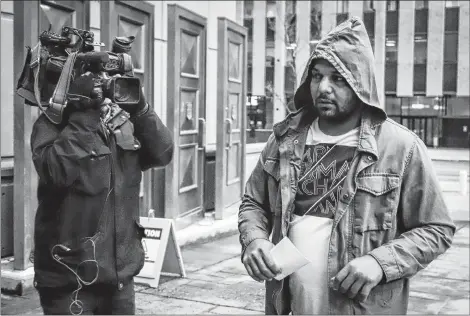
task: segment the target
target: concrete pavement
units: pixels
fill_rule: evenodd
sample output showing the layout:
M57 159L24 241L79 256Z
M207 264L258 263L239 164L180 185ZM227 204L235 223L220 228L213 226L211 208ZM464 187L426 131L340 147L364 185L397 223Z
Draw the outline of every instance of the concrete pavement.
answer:
M203 244L190 245L182 249L182 254L187 274L186 278L174 278L162 277L160 286L156 289L141 285L136 286L136 294L137 314L262 314L264 307L264 288L263 284L253 281L246 273L240 261L240 248L237 235L234 235ZM409 306L409 314L457 314L468 315L470 298L469 275L469 222L457 222L458 230L455 236L453 246L447 252L432 263L425 269L412 278ZM33 292L23 296L14 296L2 295L2 314L41 314L37 294Z
M240 249L237 238L237 217L238 203L225 211L225 220L215 221L209 217L177 233L178 245L183 246L182 253L188 278L180 279L162 277L158 290L140 285L136 286L137 314L242 314L263 313L264 295L263 285L251 280L246 273L239 259ZM457 224L459 229L455 236L452 248L412 279L412 291L410 297L409 314L469 314L469 224L470 220L469 209L469 196L459 194L456 171L462 168L468 168L467 152L450 152L441 158L457 157L458 163L437 162L439 157L434 157L439 178L452 217ZM1 294L1 314L42 314L36 292L34 290L22 296Z

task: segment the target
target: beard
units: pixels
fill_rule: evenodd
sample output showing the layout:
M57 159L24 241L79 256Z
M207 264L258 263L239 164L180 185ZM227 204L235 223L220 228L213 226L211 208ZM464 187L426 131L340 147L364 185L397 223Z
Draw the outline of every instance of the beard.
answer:
M341 110L339 106L335 102L331 103L325 103L315 102L313 107L317 115L324 120L336 123L341 123L347 120L357 110L354 106L346 109Z

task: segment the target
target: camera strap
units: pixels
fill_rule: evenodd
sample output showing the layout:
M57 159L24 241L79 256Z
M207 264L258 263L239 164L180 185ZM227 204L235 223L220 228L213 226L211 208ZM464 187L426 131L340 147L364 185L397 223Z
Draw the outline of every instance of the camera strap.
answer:
M39 85L41 64L41 45L40 41L34 48L32 52L32 57L31 68L33 69L34 79L34 94L38 106L50 121L55 124L60 124L62 120L62 116L66 103L66 97L69 87L73 68L77 54L77 52L69 54L62 70L60 77L56 86L48 107L44 107L41 103L41 94Z

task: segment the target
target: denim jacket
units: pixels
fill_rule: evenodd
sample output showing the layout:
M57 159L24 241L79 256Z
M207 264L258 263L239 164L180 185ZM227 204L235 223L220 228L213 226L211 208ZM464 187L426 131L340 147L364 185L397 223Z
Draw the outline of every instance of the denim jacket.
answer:
M374 257L383 269L384 280L373 289L365 302L359 302L331 289L331 284L328 285L330 314L406 314L409 294L409 279L450 247L455 227L450 217L435 173L424 143L411 131L389 119L378 106L377 93L363 93L365 85L350 77L346 79L367 106L362 115L358 148L344 183L341 197L337 205L329 244L328 261L328 281L332 278L351 260L368 254ZM316 116L308 105L288 115L286 119L276 125L248 181L239 214L240 242L242 246L242 256L246 248L253 240L261 238L270 240L275 244L287 235L292 216L303 154L308 130ZM288 314L290 310L289 278L280 281L274 280L266 282L266 314ZM308 100L308 94L299 95L299 90L306 88L305 82L308 74L307 69L295 97L297 105ZM356 17L345 22L353 32L364 26ZM343 76L349 76L343 66L331 59ZM309 62L325 53L317 48Z

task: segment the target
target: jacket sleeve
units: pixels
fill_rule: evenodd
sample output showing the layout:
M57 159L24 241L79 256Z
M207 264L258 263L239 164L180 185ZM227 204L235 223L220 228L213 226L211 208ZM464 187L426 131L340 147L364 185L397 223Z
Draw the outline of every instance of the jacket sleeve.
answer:
M134 134L141 144L140 154L139 157L142 170L144 171L153 167L165 166L172 160L174 146L170 131L163 123L157 115L152 109L149 109L145 114L143 114L130 119L134 125Z
M396 239L373 250L369 253L378 261L382 268L387 282L406 277L411 277L426 266L451 246L455 228L448 211L431 161L424 143L417 138L408 156L404 171L397 216L398 226L403 233Z
M269 205L268 176L263 167L264 165L266 148L270 145L269 141L261 154L257 164L247 182L245 191L239 211L238 220L238 227L240 234L240 241L242 248L242 257L247 246L255 239L264 239L268 240L272 229L272 213Z
M61 127L52 123L42 114L36 121L33 126L31 137L31 145L32 159L36 170L41 180L46 183L61 187L67 187L71 185L78 176L80 160L86 157L96 155L98 151L97 149L99 136L98 131L100 125L99 116L99 111L94 110L90 110L85 112L75 112L71 113L67 121L67 125Z

